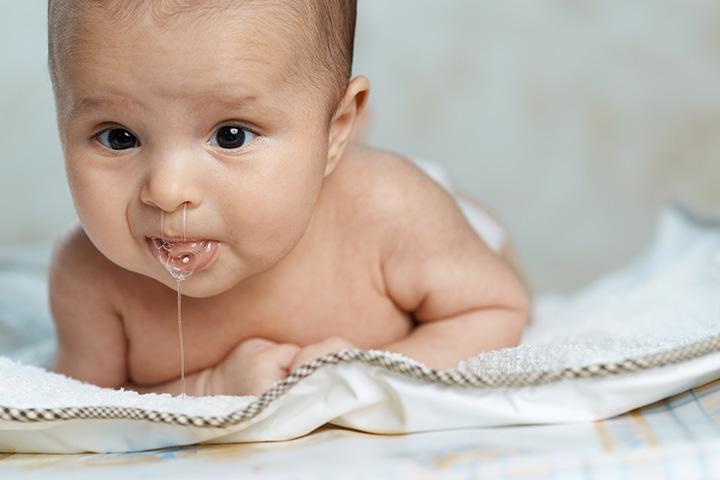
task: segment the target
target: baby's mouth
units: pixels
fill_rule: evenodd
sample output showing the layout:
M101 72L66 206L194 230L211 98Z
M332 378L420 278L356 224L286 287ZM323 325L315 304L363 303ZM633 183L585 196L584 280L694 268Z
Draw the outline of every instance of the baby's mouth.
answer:
M213 240L184 240L168 239L160 237L146 237L146 242L152 254L177 281L185 280L196 271L203 269L213 258L217 249L218 242Z

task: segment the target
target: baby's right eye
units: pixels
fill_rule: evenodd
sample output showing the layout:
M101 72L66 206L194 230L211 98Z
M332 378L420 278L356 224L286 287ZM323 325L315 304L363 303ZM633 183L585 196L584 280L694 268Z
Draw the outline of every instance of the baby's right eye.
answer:
M114 150L123 150L139 146L139 142L136 137L132 133L125 129L117 127L108 128L98 133L95 137L104 147Z

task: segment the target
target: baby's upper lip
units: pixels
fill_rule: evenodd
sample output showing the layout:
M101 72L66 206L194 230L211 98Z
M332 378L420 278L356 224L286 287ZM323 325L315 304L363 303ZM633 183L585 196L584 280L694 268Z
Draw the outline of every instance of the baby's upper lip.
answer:
M158 235L149 235L145 237L151 240L154 239L160 239L169 242L191 242L212 241L216 241L209 238L189 237L176 236Z

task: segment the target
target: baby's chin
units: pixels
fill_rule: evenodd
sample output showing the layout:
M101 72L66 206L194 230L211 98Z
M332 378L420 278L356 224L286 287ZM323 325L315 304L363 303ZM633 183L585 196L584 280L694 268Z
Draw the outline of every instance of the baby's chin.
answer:
M191 277L180 282L180 290L183 296L195 298L207 298L222 294L231 289L233 285L228 285L209 279L203 279L196 277ZM158 278L153 275L152 278L172 290L178 290L178 282L168 274Z
M180 290L183 296L195 298L207 298L217 296L228 292L254 275L249 272L246 276L240 275L239 277L236 273L243 270L241 266L237 266L237 268L213 268L195 272L185 279L180 282ZM168 272L160 270L159 272L152 272L152 274L144 273L172 290L178 290L178 282Z
M180 283L180 290L183 296L195 298L207 298L216 296L226 292L232 288L232 285L225 287L215 282L207 282L197 281L191 278ZM172 278L168 281L163 282L165 285L174 290L177 290L177 283Z

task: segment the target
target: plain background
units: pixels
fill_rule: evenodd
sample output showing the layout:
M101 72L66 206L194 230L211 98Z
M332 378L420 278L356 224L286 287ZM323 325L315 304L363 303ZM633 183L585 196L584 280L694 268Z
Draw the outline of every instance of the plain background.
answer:
M369 144L437 161L448 169L457 187L483 201L508 227L532 285L539 291L569 291L627 262L650 242L659 210L674 200L710 216L720 211L720 5L713 0L494 0L360 0L354 72L368 76L372 84ZM46 67L46 1L30 0L4 3L0 26L0 246L48 241L74 219L56 131L52 94Z

